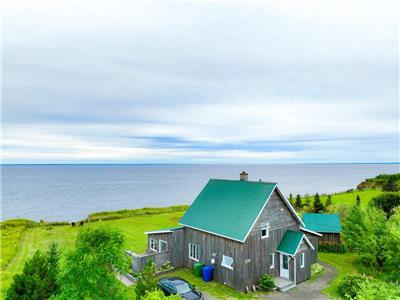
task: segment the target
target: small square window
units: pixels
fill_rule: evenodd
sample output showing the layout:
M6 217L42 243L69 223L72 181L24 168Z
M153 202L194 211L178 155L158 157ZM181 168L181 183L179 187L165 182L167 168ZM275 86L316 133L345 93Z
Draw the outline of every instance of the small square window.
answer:
M233 263L233 258L232 258L228 256L223 255L222 259L221 266L223 266L229 269L233 270L234 262Z
M275 264L275 253L271 253L270 256L270 269L273 269Z
M304 268L305 262L305 254L303 251L300 255L300 268Z
M268 238L269 236L269 223L266 223L268 224L262 226L261 229L261 238Z

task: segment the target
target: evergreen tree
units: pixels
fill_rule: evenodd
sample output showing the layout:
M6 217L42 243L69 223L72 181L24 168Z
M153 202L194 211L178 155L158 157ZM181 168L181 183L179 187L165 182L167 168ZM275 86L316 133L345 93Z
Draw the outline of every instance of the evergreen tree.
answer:
M328 195L325 203L325 209L326 209L330 206L332 205L332 199L331 195Z
M365 222L365 213L361 210L360 206L354 206L349 214L343 223L343 228L342 232L343 238L347 246L354 251L358 251L362 249L363 239L366 234L367 230Z
M301 209L303 205L302 206L302 201L300 196L298 193L296 196L295 204L295 208L299 210Z
M50 246L47 254L48 258L49 270L49 281L48 283L51 288L53 294L55 294L58 292L58 288L59 288L57 280L58 280L59 268L59 253L58 249L57 244L53 242Z
M294 203L292 193L290 193L289 197L289 201L292 206Z
M37 250L34 255L25 263L22 273L14 276L13 281L7 292L6 299L9 300L27 299L32 300L41 300L48 299L54 295L54 291L51 284L52 280L50 274L49 267L49 263L47 255Z
M313 205L314 211L315 213L319 213L319 212L323 211L324 207L324 206L322 202L318 193L316 193L314 197L314 200Z
M305 206L309 208L310 208L311 204L311 201L310 196L307 192L304 197L305 199Z
M356 205L359 206L360 206L361 200L360 196L358 195L357 194L356 201Z

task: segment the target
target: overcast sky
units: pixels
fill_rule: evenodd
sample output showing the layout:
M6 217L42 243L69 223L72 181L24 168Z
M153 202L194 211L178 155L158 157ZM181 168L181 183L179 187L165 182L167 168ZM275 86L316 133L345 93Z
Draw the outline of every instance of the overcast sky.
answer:
M72 163L76 162L183 163L286 163L329 162L399 162L399 5L397 1L291 1L239 2L209 1L159 2L56 0L5 0L3 6L3 158L5 163Z

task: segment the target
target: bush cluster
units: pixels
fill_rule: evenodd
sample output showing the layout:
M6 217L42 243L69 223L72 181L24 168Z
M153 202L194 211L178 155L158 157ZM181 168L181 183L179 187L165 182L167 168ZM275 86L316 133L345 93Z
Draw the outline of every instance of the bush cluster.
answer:
M341 282L338 287L338 291L341 296L346 299L363 299L386 300L392 300L400 298L400 287L380 280L368 277L361 275L347 275Z
M323 266L317 263L315 263L311 265L311 279L314 280L316 279L324 273L325 269Z
M259 287L263 290L270 290L274 288L275 287L274 278L272 275L267 274L263 274L260 279Z
M341 253L346 253L348 250L347 246L344 244L323 243L322 244L321 242L318 246L318 251L321 252Z

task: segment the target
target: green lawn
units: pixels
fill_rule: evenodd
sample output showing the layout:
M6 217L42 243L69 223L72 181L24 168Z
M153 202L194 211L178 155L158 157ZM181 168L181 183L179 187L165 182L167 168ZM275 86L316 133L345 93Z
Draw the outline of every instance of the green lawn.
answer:
M335 253L323 253L319 252L318 255L319 260L334 266L338 273L336 278L331 282L327 288L325 288L323 292L335 298L339 297L338 296L337 289L340 282L346 275L357 273L357 270L354 264L357 254L353 253L347 253L343 254Z
M331 195L332 203L335 204L342 204L355 205L357 195L359 195L361 199L361 207L366 207L372 198L382 193L382 191L378 190L367 190L363 191L355 191L342 193L334 194ZM325 202L327 196L323 196L322 195L321 200Z
M13 275L22 271L25 261L37 250L47 250L50 243L56 242L63 251L73 248L74 242L80 228L68 226L39 226L25 229L22 227L9 227L2 230L1 239L2 261L6 262L2 265L1 274L1 294L4 299L4 293L10 284ZM86 224L83 226L98 226L102 224L108 224L121 230L125 236L126 244L126 249L139 253L144 252L147 244L144 232L157 229L176 226L183 213L183 211L153 215L140 215L132 217L91 223Z

